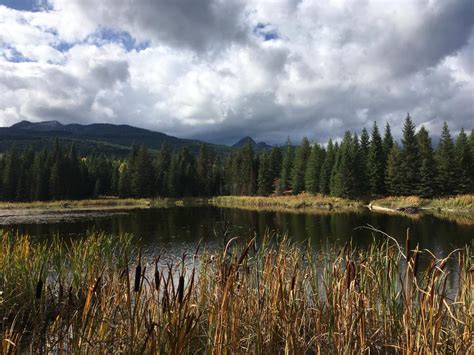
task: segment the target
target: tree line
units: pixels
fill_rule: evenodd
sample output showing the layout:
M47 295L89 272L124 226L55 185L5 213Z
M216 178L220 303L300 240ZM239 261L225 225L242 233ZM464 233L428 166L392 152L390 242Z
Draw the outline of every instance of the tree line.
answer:
M443 127L438 145L435 150L428 132L423 126L417 132L409 114L404 123L401 142L395 142L389 124L385 125L384 135L380 133L378 126L374 123L370 133L365 127L359 136L348 131L340 142L329 141L326 146L311 143L304 137L299 146L294 147L289 140L283 148L275 146L269 151L258 153L249 144L225 157L219 157L209 146L202 144L196 157L186 148L174 153L164 144L157 153L150 152L145 146L134 146L127 159L119 159L95 154L79 158L74 146L64 147L57 140L53 151L36 152L31 149L20 152L13 147L0 157L0 199L10 201L80 199L108 195L124 197L182 197L195 196L297 194L304 191L313 194L326 194L349 198L391 195L417 195L425 197L470 193L474 193L474 133L466 134L463 128L455 140L451 135L447 123Z

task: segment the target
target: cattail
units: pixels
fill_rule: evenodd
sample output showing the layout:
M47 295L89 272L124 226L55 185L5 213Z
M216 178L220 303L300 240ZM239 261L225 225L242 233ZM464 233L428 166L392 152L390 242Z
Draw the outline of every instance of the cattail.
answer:
M43 282L41 278L39 278L36 286L36 299L40 299L41 297L43 285Z
M414 254L414 258L413 271L414 276L416 277L418 269L419 257L418 245L417 244L416 250Z
M406 246L405 244L406 250L406 259L407 263L409 262L410 258L410 237L409 228L407 228L406 237Z
M138 264L135 271L135 275L134 290L135 292L139 292L140 288L141 278L142 269L141 264L141 249L140 251Z
M350 287L351 282L355 279L356 274L356 270L355 263L352 261L348 261L346 264L346 288L349 289Z
M183 300L184 292L184 277L182 274L179 279L178 290L177 289L178 297L178 302L181 304Z

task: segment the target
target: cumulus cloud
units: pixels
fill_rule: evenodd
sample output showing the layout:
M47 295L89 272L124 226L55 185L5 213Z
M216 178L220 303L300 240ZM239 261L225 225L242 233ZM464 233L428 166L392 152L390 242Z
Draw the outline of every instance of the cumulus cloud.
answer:
M473 128L474 66L472 62L474 47L473 6L470 0L370 1L349 1L335 0L327 2L284 0L278 2L229 0L113 0L95 2L87 0L51 0L49 10L36 12L14 10L0 5L0 125L9 125L21 119L87 123L98 122L127 123L183 137L198 138L214 142L231 143L246 135L272 143L283 143L289 135L297 142L303 136L323 142L332 137L341 137L346 129L357 131L377 120L381 127L388 121L396 134L408 110L418 126L424 125L436 135L445 119L454 131Z

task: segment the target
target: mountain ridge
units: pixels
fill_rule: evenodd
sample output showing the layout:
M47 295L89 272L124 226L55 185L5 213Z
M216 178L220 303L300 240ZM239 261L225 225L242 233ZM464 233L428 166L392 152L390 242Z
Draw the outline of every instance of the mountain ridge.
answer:
M180 138L163 133L129 125L105 123L80 124L76 123L64 124L56 120L35 122L24 120L7 127L0 127L0 152L5 151L14 144L20 149L32 146L35 150L48 149L52 147L56 138L67 144L75 144L79 152L83 154L89 154L96 152L121 156L127 155L134 144L144 145L151 150L159 150L164 142L174 151L187 147L192 153L197 154L200 144L206 144L213 148L220 155L228 153L235 149L239 149L249 142L256 151L271 149L269 145L263 142L256 143L252 138L248 136L231 146L210 143L192 139Z

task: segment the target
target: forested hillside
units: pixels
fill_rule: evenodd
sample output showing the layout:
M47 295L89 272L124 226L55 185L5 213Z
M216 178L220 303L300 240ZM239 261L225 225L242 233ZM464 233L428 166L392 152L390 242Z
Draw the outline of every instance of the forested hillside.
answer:
M52 150L22 149L12 148L0 157L0 196L2 200L19 201L62 199L76 199L107 195L126 197L179 197L194 196L296 194L303 192L327 194L349 198L391 195L417 195L425 197L470 193L474 193L474 134L472 130L468 136L463 129L455 139L451 136L448 126L444 125L438 145L434 150L428 131L422 127L417 132L409 114L405 121L400 144L394 141L389 124L385 126L383 135L375 122L369 131L364 128L359 136L348 131L340 143L329 141L327 145L311 144L305 137L299 146L295 147L289 141L285 147L276 147L256 153L250 143L225 156L218 155L210 145L200 144L198 154L194 154L186 147L174 153L167 144L163 144L157 153L150 151L145 145L133 146L127 157L118 159L102 154L79 155L74 144L64 146L57 139Z
M33 122L23 121L8 127L0 127L0 152L4 152L14 145L20 150L31 148L35 150L48 149L53 149L57 138L64 145L74 144L77 152L81 155L101 154L118 157L126 157L130 152L133 145L143 145L149 149L157 151L165 143L173 152L187 147L192 153L197 154L201 141L174 137L165 134L127 125L118 125L101 123L88 125L72 124L64 125L56 121ZM230 151L230 147L222 145L212 145L216 152L223 153Z

